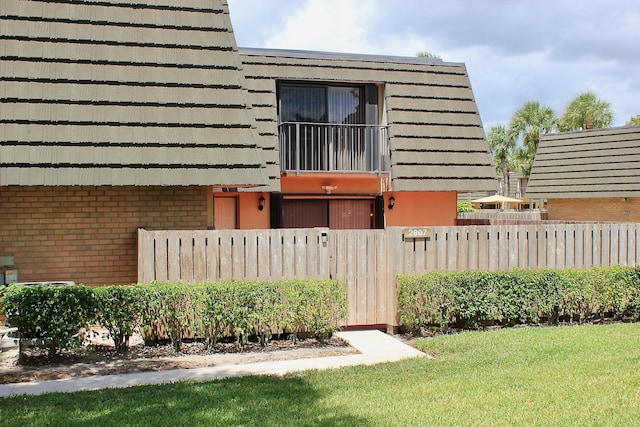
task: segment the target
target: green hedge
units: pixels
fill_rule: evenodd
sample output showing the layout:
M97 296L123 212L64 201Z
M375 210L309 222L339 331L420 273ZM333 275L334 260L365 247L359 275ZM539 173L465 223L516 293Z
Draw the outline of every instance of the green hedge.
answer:
M444 332L451 323L464 328L496 323L503 325L528 324L544 321L555 324L561 321L584 322L607 316L619 319L626 317L640 320L640 268L630 267L605 267L601 268L566 270L514 270L503 272L466 271L462 272L432 273L417 276L399 275L398 307L401 325L416 331L425 326L439 326Z
M80 328L88 326L95 318L97 305L95 295L90 288L79 286L66 286L62 287L48 286L26 286L10 285L5 291L0 299L0 303L7 317L6 322L12 325L18 325L20 337L32 340L38 340L48 351L49 357L57 354L63 349L76 346L79 342L76 336ZM22 361L23 348L26 340L20 340L20 360Z
M256 336L265 344L274 334L291 333L294 337L303 332L322 339L344 324L347 314L347 292L345 283L331 280L311 281L282 281L273 283L255 282L224 282L195 285L162 283L101 287L65 286L59 287L10 285L0 297L0 305L4 307L8 323L18 325L20 336L25 339L46 338L52 354L76 345L79 341L75 336L80 328L95 324L109 329L118 351L126 351L129 338L135 331L141 331L147 341L169 338L177 352L184 338L197 338L205 340L212 345L222 337L234 337L240 345L246 343L251 336Z

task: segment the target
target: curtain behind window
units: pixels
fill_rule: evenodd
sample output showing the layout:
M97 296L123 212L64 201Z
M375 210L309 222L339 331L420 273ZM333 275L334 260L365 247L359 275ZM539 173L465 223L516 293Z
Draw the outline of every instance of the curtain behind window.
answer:
M280 89L281 122L298 122L327 123L326 106L326 89L322 87L309 87L282 85Z
M310 86L283 84L280 87L280 121L286 122L332 123L337 124L360 124L365 123L365 118L363 106L363 91L361 87L334 86Z
M361 106L361 89L353 87L328 87L328 97L329 123L342 124L360 124L364 123L364 115Z

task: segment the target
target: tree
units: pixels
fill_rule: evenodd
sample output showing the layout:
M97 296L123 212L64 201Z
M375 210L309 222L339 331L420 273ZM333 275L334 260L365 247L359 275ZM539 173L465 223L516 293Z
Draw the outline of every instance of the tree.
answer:
M640 125L640 114L633 117L631 117L625 124L625 126L635 126Z
M520 141L520 145L516 148L516 156L519 163L521 172L528 177L530 173L534 157L537 150L541 135L552 131L556 125L556 121L555 114L552 108L547 106L541 106L538 101L528 101L518 110L514 114L509 125L509 132L515 141Z
M613 113L610 103L600 99L592 92L585 92L576 96L567 106L563 115L558 122L558 130L562 132L590 129L594 129L610 127L613 119Z
M513 169L509 167L516 147L516 142L513 133L509 132L504 125L494 125L488 130L487 138L493 159L494 166L497 172L502 173L502 195L508 195L509 181L509 171Z

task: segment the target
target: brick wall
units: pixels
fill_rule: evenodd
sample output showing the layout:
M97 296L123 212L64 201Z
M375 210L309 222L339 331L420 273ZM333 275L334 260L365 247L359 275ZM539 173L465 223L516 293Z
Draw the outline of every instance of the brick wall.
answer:
M0 255L13 256L20 281L69 280L89 285L134 283L137 279L137 229L207 229L207 195L210 190L205 187L105 187L77 186L49 187L11 187L0 187Z
M605 198L601 199L551 199L547 200L548 220L585 221L608 222L640 222L640 198L629 198L625 200L621 198Z

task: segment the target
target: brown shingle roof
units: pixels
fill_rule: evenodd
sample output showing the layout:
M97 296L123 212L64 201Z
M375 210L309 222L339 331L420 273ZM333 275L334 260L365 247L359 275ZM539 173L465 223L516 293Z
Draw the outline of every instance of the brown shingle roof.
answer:
M0 185L200 185L251 186L267 183L265 167L254 122L247 107L247 94L226 3L220 0L194 0L168 1L148 0L99 2L56 0L1 0L0 6L0 93L2 112L0 119Z
M590 130L544 135L541 139L535 159L526 192L527 197L552 199L559 198L599 198L622 197L640 197L640 126L611 128Z

